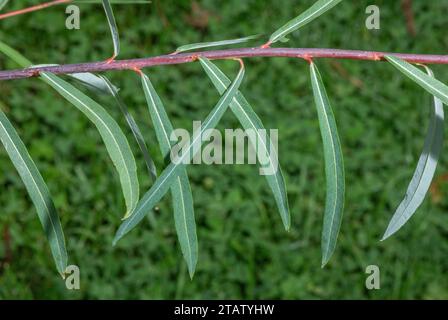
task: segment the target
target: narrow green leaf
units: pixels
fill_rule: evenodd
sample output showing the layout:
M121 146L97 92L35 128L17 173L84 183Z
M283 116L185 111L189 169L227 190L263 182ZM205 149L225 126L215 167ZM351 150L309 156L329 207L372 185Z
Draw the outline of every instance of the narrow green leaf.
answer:
M64 236L60 221L50 194L49 190L37 168L30 156L24 144L18 135L16 131L2 110L0 108L0 139L13 164L18 172L36 208L38 216L50 245L51 251L56 264L57 270L63 275L67 266L67 255Z
M103 107L69 83L51 73L45 72L41 72L41 79L51 86L67 100L70 102L88 117L96 126L105 144L107 150L112 161L118 172L126 204L127 210L124 218L128 218L136 206L139 198L139 186L137 177L135 160L127 140L125 136L116 122L107 112Z
M120 46L119 35L118 30L113 11L112 7L109 1L110 0L102 0L103 5L107 18L113 42L114 52L114 57L118 56L120 50Z
M137 177L135 160L127 140L120 128L113 118L107 112L107 111L92 99L67 82L52 74L43 72L40 78L54 88L63 96L85 114L96 126L104 141L109 154L118 172L126 203L127 211L124 217L129 217L138 202L139 196L139 185ZM2 52L23 67L28 67L33 64L14 49L0 41L0 52ZM103 83L97 79L94 83L91 77L98 77L92 74L78 74L70 75L80 81L87 83L100 90L105 90L106 85L109 91L111 89L105 82Z
M186 168L179 168L179 174L171 186L171 191L176 231L183 255L187 263L191 279L194 274L197 262L198 248L195 219L194 217L193 198ZM171 147L174 143L170 142L170 137L174 129L165 110L164 106L160 98L156 92L148 77L142 73L141 79L152 121L154 125L161 152L165 159L169 159Z
M28 67L32 65L32 62L27 59L16 50L1 41L0 42L0 52L1 52L7 56L12 60L17 63L20 67L24 68Z
M341 2L343 0L317 0L311 7L301 14L295 18L291 20L276 31L271 35L268 43L274 43L282 39L287 35L292 32L307 24L326 12Z
M140 129L135 120L129 111L128 107L126 105L119 95L118 90L107 78L103 76L98 77L103 80L108 89L110 94L114 97L130 128L139 147L144 157L147 168L150 176L153 181L155 181L157 177L157 171L153 160L150 155L148 150L143 136Z
M261 152L268 156L269 162L269 170L274 173L265 176L272 191L278 207L285 229L289 231L290 225L290 215L286 189L282 171L278 162L278 157L277 152L273 146L271 139L270 141L270 149L266 144L264 137L260 137L260 129L265 130L263 123L241 92L238 92L232 101L230 107L244 129L252 129L258 136L248 135L248 138L255 149L258 143L259 152ZM231 82L227 76L214 64L208 59L203 57L199 57L200 62L205 71L220 94L223 94ZM274 168L276 164L279 168Z
M386 59L395 67L405 75L422 87L424 89L441 100L445 105L448 105L448 86L447 86L438 80L428 75L411 64L397 57L393 56L385 56Z
M175 53L178 53L197 49L209 47L223 46L237 44L247 42L249 41L260 37L260 35L253 35L245 37L234 39L217 41L211 42L206 42L189 44L181 46L176 49Z
M345 185L343 157L335 120L329 100L319 72L314 63L311 63L310 67L311 79L315 102L318 114L320 129L323 142L327 185L325 211L322 238L322 267L328 262L335 249L338 235L342 220L344 201Z
M436 169L439 156L442 148L444 115L442 102L437 97L432 97L434 101L431 107L431 111L429 127L426 136L422 154L419 159L416 169L406 192L405 198L401 202L393 216L382 239L383 241L399 230L412 216L423 201L429 189ZM426 67L427 72L430 77L434 77L432 71Z
M8 3L9 0L0 0L0 10L2 10L4 6Z
M127 233L137 225L166 193L179 174L180 169L184 167L186 162L194 157L193 146L197 146L208 139L210 135L210 129L216 127L236 93L241 83L244 76L244 68L242 64L240 71L232 84L220 99L201 126L200 130L194 134L190 143L185 148L183 153L176 159L170 163L160 175L151 188L146 193L139 202L133 215L121 224L116 234L113 242L114 244Z

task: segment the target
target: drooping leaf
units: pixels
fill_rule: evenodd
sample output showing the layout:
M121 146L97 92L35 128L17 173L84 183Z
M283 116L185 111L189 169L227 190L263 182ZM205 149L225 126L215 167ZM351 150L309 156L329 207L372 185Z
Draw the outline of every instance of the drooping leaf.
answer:
M8 3L9 0L0 0L0 10L2 10L4 6Z
M38 216L50 245L51 251L56 264L57 270L63 275L67 266L67 255L64 236L60 221L50 194L49 190L36 166L30 156L24 144L18 135L16 131L2 110L0 108L0 139L4 147L14 166L17 170L35 206Z
M88 117L96 126L105 144L106 148L113 163L118 172L126 204L127 210L124 218L128 218L136 206L139 198L139 185L136 170L136 166L134 158L128 142L125 136L116 122L107 112L103 107L69 83L49 72L41 72L41 78Z
M338 235L342 220L344 203L345 183L343 157L335 120L329 100L319 72L315 64L311 63L310 67L311 79L315 102L318 114L320 129L323 142L325 163L326 180L327 186L325 210L322 237L322 267L328 262L335 249Z
M247 42L254 39L259 38L259 35L251 35L253 36L249 36L241 38L225 40L210 42L206 42L189 44L181 46L176 49L175 53L178 53L197 49L209 47L223 46L237 44Z
M120 96L116 87L104 76L99 76L99 78L103 80L108 89L110 94L114 97L130 128L144 157L145 162L150 176L154 182L157 177L157 171L153 160L150 155L148 150L143 136L140 129L135 120L131 114L128 108Z
M187 263L190 275L190 277L193 277L197 263L198 247L194 214L193 201L187 170L184 167L179 169L179 174L171 186L171 191L176 231L183 255ZM160 98L156 92L148 77L142 73L141 79L152 121L154 125L161 152L164 158L168 159L170 155L170 151L173 144L169 139L174 129L165 110L164 106Z
M433 101L431 108L431 114L429 126L426 136L422 154L419 159L415 172L407 189L405 197L400 204L390 221L382 240L384 240L392 235L400 229L412 216L423 201L429 189L436 169L439 156L442 148L444 115L443 106L442 102L437 97L432 97ZM426 67L427 72L430 77L434 77L432 71Z
M124 217L128 217L134 209L139 197L139 185L137 177L135 160L127 140L120 128L113 118L107 112L107 111L92 99L67 82L56 76L50 73L42 73L40 78L53 87L87 116L97 127L104 141L109 154L118 172L125 199L127 210ZM33 64L14 49L5 44L0 41L0 51L8 56L22 67L28 67ZM87 75L75 74L77 79L86 82L97 76L91 74ZM96 89L104 90L108 83L102 83L96 78ZM93 85L94 81L89 83Z
M104 76L100 75L99 76L91 73L77 73L69 75L88 88L93 92L100 94L104 94L111 95L115 100L117 104L124 116L143 155L149 174L153 182L157 177L157 171L154 162L149 153L143 136L139 127L131 113L119 94L119 89L111 83L109 79Z
M448 86L447 86L438 80L430 76L411 64L397 57L393 56L385 56L386 59L395 67L405 75L422 87L424 89L441 100L445 105L448 105Z
M265 138L261 136L260 130L265 130L263 123L241 92L238 92L230 104L230 108L237 118L245 130L249 129L254 131L256 135L248 135L248 138L251 142L254 148L259 148L257 155L261 155L258 152L263 153L263 160L265 157L269 161L268 168L274 174L265 174L268 183L274 195L285 229L289 231L290 225L290 215L288 202L286 188L283 176L278 160L277 152L273 146L271 139L269 139L271 148L269 148L266 143ZM218 67L205 57L199 57L200 62L205 71L220 94L223 94L231 82L227 77Z
M107 18L112 37L114 50L114 54L113 57L117 57L120 51L120 43L118 30L113 11L112 7L109 1L110 0L102 0L103 5Z
M317 0L311 7L301 14L288 22L276 31L271 35L268 43L274 43L282 39L290 33L302 27L312 21L332 8L341 2L343 0Z
M190 142L185 148L180 156L176 157L171 162L160 175L151 188L146 193L139 202L134 214L128 219L121 224L116 234L113 243L115 243L138 224L165 194L168 190L179 174L179 172L194 155L193 146L197 146L210 137L210 129L214 128L222 117L237 91L241 83L244 76L244 68L241 63L241 68L237 76L232 84L220 99L201 126L200 130L194 134Z

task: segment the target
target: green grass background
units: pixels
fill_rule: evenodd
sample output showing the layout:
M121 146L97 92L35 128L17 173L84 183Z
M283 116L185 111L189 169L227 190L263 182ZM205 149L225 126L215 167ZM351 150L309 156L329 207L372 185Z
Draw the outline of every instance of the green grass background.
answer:
M0 99L6 106L5 111L17 129L49 186L64 227L69 253L69 263L79 265L81 273L81 291L69 291L57 273L34 208L19 177L2 147L0 154L0 258L5 262L0 270L0 298L99 299L119 298L170 299L177 298L200 299L283 299L448 298L448 210L447 158L442 155L436 175L437 185L413 218L396 236L384 242L379 242L389 220L404 194L422 149L429 113L429 96L386 63L317 60L334 109L346 164L346 206L337 249L328 266L321 270L320 241L325 195L323 154L317 116L313 102L307 64L301 60L278 58L258 58L246 60L247 75L241 88L267 127L279 129L279 159L285 175L292 216L291 233L285 232L266 181L253 165L192 166L188 169L192 184L199 239L199 260L195 277L191 282L177 242L169 195L164 198L158 210L113 248L111 242L125 208L118 179L97 131L82 114L43 83L35 79L0 82ZM172 52L177 46L194 42L226 39L260 33L265 36L312 4L312 0L300 1L284 0L168 1L155 0L150 5L114 5L122 46L121 58L143 57ZM323 47L445 54L448 46L447 0L413 1L417 36L408 35L400 1L345 1L316 21L293 34L286 47ZM112 45L107 23L101 5L81 4L81 30L66 30L64 5L0 21L0 39L18 50L35 63L71 63L106 59L111 55ZM191 129L193 120L203 120L219 97L197 62L193 64L146 69L163 100L175 126ZM108 73L139 123L160 172L163 163L138 78L132 71ZM142 156L113 100L100 97L102 103L124 128L137 158L142 193L150 186ZM365 28L365 7L375 3L381 8L381 29L373 32ZM381 290L369 291L365 288L365 268L373 263L381 269ZM235 117L229 111L219 125L220 129L238 127ZM3 11L26 7L34 1L11 1ZM435 65L434 70L439 79L448 83L447 67ZM236 62L219 62L227 73L234 76L237 70ZM17 68L14 63L0 55L0 69ZM9 233L11 256L6 262L5 237Z

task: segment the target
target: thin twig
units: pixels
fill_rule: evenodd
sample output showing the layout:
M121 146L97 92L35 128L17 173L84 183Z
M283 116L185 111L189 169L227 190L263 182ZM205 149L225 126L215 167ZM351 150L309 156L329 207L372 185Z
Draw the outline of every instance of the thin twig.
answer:
M5 13L4 14L0 14L0 20L19 15L31 12L36 11L59 4L71 2L73 0L56 0L48 2L47 2L23 9L18 10Z
M411 63L430 64L448 64L448 55L415 54L403 53L392 53L369 51L331 49L309 48L265 48L255 47L253 48L246 48L184 53L173 55L164 55L146 58L123 60L116 60L109 63L103 62L92 62L45 67L38 67L19 70L10 70L0 71L0 81L24 78L37 77L41 71L51 72L57 74L66 74L84 72L101 72L115 70L128 70L141 69L147 67L163 65L188 63L196 61L198 56L202 56L211 59L226 59L260 57L284 57L306 59L326 58L359 60L380 61L384 60L384 55L393 55L398 57Z

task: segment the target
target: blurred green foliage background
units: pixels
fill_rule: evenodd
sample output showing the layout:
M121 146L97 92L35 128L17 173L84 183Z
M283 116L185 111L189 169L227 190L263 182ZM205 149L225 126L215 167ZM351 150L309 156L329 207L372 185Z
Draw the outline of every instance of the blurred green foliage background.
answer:
M113 248L110 243L125 208L118 179L97 131L85 117L49 87L36 79L0 82L0 99L48 184L62 219L69 251L69 263L79 265L81 272L81 291L68 291L57 272L35 211L23 185L4 150L0 147L0 298L99 299L158 299L177 298L198 299L263 298L283 299L448 298L448 218L447 214L448 164L443 154L430 194L413 219L395 236L384 242L379 242L389 220L404 194L422 149L429 113L429 96L386 63L318 60L337 119L345 159L347 187L345 212L336 252L328 266L321 270L320 240L325 192L323 154L316 112L312 99L307 64L300 60L280 58L257 58L246 60L247 75L241 88L268 128L279 128L279 157L286 179L292 216L291 233L284 232L275 204L265 180L254 165L190 166L188 170L191 178L199 238L199 261L195 278L190 281L176 237L169 196L165 197L157 211ZM227 39L259 33L267 35L315 2L281 0L171 1L155 0L150 4L114 5L115 13L121 36L122 51L120 58L143 57L171 52L179 45L195 42ZM404 52L445 54L448 46L448 1L414 1L416 36L409 35L400 1L343 1L315 22L296 32L284 47L326 47ZM35 63L71 63L106 59L111 55L112 45L106 19L100 4L79 4L81 12L81 30L65 29L65 5L0 21L0 39L18 50ZM197 62L193 64L146 69L163 100L175 126L191 130L193 120L203 120L219 97ZM141 126L160 172L163 164L138 78L132 71L108 73ZM98 98L124 129L137 156L142 193L151 185L142 156L120 112L111 98ZM374 31L365 29L365 8L372 3L381 8L381 30ZM381 290L365 290L365 268L373 263L381 269ZM229 111L220 125L219 129L239 127L234 117ZM29 1L10 1L4 11L22 8L37 2ZM447 66L434 66L436 77L448 83ZM236 62L218 62L233 77L237 70ZM14 63L0 55L0 69L17 68Z

